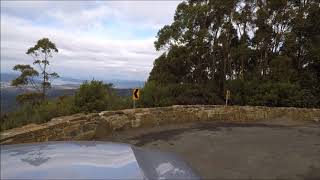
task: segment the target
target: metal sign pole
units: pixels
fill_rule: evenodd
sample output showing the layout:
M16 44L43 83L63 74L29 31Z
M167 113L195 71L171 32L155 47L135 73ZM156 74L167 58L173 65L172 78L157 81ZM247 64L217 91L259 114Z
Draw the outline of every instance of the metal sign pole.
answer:
M230 98L230 91L228 89L226 92L226 100L225 104L227 107L228 103L228 99Z
M133 100L133 107L135 110L135 100Z

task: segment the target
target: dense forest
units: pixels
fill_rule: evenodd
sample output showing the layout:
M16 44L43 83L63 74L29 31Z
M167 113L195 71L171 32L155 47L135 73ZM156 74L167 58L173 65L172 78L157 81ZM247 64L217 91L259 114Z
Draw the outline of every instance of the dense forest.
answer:
M189 0L179 4L176 10L173 23L165 26L158 32L155 49L165 52L155 60L154 65L142 94L142 104L149 106L163 106L173 104L219 104L223 103L226 90L231 90L231 103L238 105L289 106L302 107L320 107L320 4L318 0Z

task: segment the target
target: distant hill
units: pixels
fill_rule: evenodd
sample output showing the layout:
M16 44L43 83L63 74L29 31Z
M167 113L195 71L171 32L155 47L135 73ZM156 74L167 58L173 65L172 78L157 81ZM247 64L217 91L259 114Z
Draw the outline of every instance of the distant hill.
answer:
M16 78L17 77L19 76L16 74L2 73L1 74L1 82L8 82Z
M18 76L17 74L1 73L1 113L8 112L16 109L18 106L15 99L17 95L23 93L24 90L14 87L10 86L10 82ZM84 80L81 80L67 77L63 77L56 80L52 88L48 92L49 98L54 98L65 95L74 95L77 89L79 88L80 84L84 82ZM132 92L132 88L141 87L143 86L143 81L121 80L112 80L103 82L107 83L113 83L115 88L116 93L120 96L130 96Z
M115 88L121 89L136 88L143 87L144 83L143 81L133 80L125 80L111 79L109 80L102 80L105 83L111 83L113 84ZM57 86L69 88L75 87L73 88L78 88L80 84L81 84L86 80L72 78L68 77L61 77L59 78L54 80L53 83L54 86ZM6 87L10 85L10 81L11 81L17 77L19 76L17 74L9 73L1 73L1 87ZM102 79L95 79L97 80L101 80Z

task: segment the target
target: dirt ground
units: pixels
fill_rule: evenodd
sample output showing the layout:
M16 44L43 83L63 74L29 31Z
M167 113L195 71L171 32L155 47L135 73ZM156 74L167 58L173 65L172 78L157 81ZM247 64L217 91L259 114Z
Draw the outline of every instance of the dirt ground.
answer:
M116 142L129 143L134 145L151 149L156 149L169 152L173 152L183 157L200 175L203 179L320 179L320 124L296 122L278 119L271 121L255 123L245 123L200 122L196 123L179 124L143 129L142 128L116 132L110 136L96 138L93 140L111 141Z

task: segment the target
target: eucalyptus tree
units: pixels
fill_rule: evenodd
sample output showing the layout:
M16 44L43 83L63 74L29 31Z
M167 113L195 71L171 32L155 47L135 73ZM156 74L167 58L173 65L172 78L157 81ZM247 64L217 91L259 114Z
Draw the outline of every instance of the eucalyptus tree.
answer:
M304 107L309 106L320 106L320 44L320 20L320 2L315 0L187 0L178 5L174 17L174 21L159 30L155 44L155 49L165 51L161 56L155 60L154 66L150 74L149 81L164 87L174 84L178 87L187 84L192 84L196 87L210 87L211 93L217 93L219 98L224 98L226 89L231 89L235 97L239 96L240 101L234 101L240 104L265 105L291 105ZM194 92L197 96L203 92ZM283 94L290 95L290 100Z
M33 65L37 66L37 69L27 64L20 64L13 66L13 70L21 72L19 76L11 82L12 85L18 87L27 88L25 87L33 88L32 92L22 94L17 97L18 102L22 103L27 102L37 103L46 99L48 89L51 87L52 80L53 80L59 77L56 72L49 72L48 68L50 64L50 58L52 58L54 54L59 52L56 45L47 38L43 38L39 40L38 39L37 44L27 50L26 54L31 56L33 59Z

